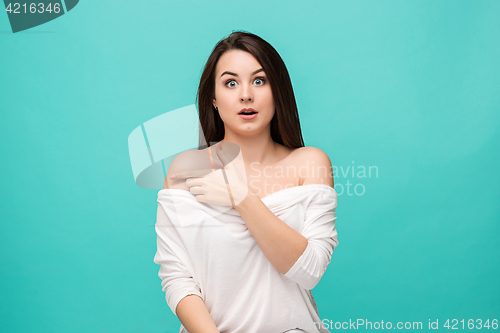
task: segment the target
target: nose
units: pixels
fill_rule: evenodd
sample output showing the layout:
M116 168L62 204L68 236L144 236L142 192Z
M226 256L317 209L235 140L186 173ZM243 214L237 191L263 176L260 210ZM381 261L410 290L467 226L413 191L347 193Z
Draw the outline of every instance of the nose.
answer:
M243 85L242 89L241 90L241 94L240 98L242 102L246 102L254 100L253 99L253 94L251 88L251 86L247 85Z

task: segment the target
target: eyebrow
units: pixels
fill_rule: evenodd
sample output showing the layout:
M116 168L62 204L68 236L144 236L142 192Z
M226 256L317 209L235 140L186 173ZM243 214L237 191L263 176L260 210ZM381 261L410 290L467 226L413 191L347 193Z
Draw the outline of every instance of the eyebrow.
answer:
M226 71L221 74L221 77L226 74L232 75L238 77L238 75L232 72ZM262 71L264 71L264 69L262 68L259 69L251 73L251 75L254 75Z

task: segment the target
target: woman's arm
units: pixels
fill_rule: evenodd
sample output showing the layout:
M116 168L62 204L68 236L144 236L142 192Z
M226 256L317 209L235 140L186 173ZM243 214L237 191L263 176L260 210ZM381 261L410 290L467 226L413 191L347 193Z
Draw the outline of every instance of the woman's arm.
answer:
M198 295L188 295L179 302L176 309L176 315L189 333L219 333L217 328L212 319L204 302Z
M189 333L219 333L219 332L209 313L207 308L202 298L197 295L191 294L181 299L177 305L176 310L176 315ZM174 183L169 187L169 176L182 167L186 167L185 164L190 159L178 159L173 161L167 173L167 176L164 183L164 189L174 188L177 189L189 190L189 189L184 182L180 183Z
M235 208L241 215L249 230L261 249L273 266L277 268L282 274L286 274L302 255L308 245L308 240L300 233L288 225L271 212L269 208L265 205L259 197L250 191L248 196L239 204ZM319 149L311 147L304 147L302 152L298 152L296 161L305 161L309 160L316 169L314 171L320 170L324 170L328 171L332 169L331 163L328 155ZM304 184L311 184L318 183L334 187L332 173L326 172L319 173L308 169L308 174L315 177L305 177Z

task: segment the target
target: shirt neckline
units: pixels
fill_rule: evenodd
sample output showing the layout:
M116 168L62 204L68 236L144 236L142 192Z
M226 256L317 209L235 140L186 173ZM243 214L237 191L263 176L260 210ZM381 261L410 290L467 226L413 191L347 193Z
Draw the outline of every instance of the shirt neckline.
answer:
M295 191L299 189L306 189L323 188L327 190L329 189L332 190L336 195L336 193L335 189L328 185L324 184L304 184L306 185L301 185L289 187L276 191L265 196L261 198L259 198L263 201L264 201L275 196L276 195L281 193L285 193L289 191ZM179 193L185 192L184 193L190 196L194 196L191 192L181 189L162 189L158 192L167 191L176 191Z

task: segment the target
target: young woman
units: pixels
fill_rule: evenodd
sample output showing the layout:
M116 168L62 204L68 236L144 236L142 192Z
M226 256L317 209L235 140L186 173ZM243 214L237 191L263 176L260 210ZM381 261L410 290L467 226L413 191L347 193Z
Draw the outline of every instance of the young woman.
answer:
M159 274L168 305L181 321L181 332L211 332L232 333L329 332L322 324L311 291L321 278L331 260L332 252L338 244L335 226L337 195L334 189L332 166L328 156L318 148L304 147L293 89L286 67L276 50L263 39L251 33L236 31L218 43L210 55L201 77L197 99L201 128L200 149L183 152L175 158L168 170L164 188L158 195L158 214L157 219L158 249L154 261L161 265Z

